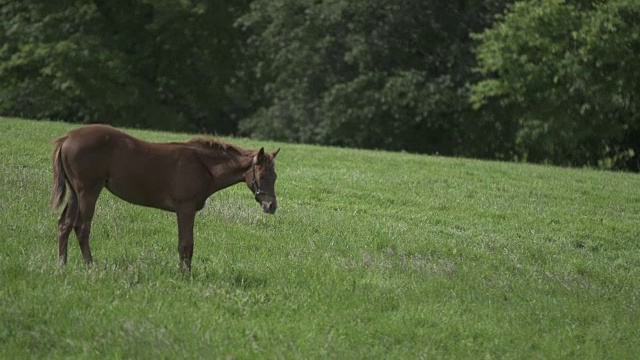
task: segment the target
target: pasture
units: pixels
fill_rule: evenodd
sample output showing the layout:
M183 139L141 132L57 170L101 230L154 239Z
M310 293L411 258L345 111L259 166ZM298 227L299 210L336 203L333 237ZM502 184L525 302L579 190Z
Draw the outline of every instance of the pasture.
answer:
M56 221L59 213L51 210L51 141L77 125L0 118L0 358L583 358L634 358L640 351L640 181L639 175L368 151L230 139L241 146L271 150L282 147L276 164L279 208L275 215L266 215L243 184L215 193L196 218L193 272L187 276L178 269L176 218L172 213L130 205L104 191L98 201L91 240L95 266L86 269L73 234L69 244L69 264L63 269L56 264ZM152 141L183 141L194 135L130 130L133 135Z

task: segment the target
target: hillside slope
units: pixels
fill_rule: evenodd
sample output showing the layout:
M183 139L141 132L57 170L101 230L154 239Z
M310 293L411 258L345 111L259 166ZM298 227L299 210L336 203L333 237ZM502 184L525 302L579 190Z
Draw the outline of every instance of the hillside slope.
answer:
M245 186L236 186L214 194L196 220L193 274L185 276L178 270L177 233L174 214L127 204L105 191L98 202L91 242L96 265L86 270L75 241L70 242L68 267L60 269L56 263L56 213L49 209L51 178L50 141L77 125L0 118L0 351L0 358L31 357L200 357L375 358L456 357L631 358L640 352L640 275L640 179L638 175L355 150L230 139L243 147L283 148L277 160L279 210L274 216L264 215ZM180 141L191 135L130 130L135 135L151 141Z

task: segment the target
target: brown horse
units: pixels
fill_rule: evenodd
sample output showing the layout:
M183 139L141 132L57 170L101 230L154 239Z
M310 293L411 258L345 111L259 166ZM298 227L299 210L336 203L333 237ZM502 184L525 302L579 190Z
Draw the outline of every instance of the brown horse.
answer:
M74 130L53 141L53 187L52 208L57 209L64 200L68 183L70 191L69 199L58 221L58 255L60 263L66 264L68 240L71 230L75 231L85 263L89 265L93 262L88 240L96 202L101 191L105 187L116 196L131 203L175 212L177 216L179 238L178 249L181 266L190 271L193 251L193 230L195 214L204 207L206 199L215 192L244 181L266 213L274 214L277 207L275 188L276 175L273 162L280 149L272 153L266 153L263 147L257 152L209 138L196 138L184 143L151 143L133 137L112 127L104 125L87 125Z

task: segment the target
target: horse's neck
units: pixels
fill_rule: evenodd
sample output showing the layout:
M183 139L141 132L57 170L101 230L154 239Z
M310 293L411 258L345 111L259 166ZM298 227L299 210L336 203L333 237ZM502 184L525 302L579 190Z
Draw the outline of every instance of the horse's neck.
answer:
M227 187L244 181L244 175L250 169L253 162L253 156L247 153L248 154L234 154L229 157L211 156L213 155L204 156L204 162L213 179L213 192L217 191Z

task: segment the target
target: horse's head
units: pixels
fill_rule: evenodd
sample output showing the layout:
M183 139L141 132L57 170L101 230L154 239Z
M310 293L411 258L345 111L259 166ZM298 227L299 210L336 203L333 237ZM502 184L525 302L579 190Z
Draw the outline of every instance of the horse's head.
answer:
M254 194L256 200L262 207L265 212L272 214L277 210L277 204L275 190L275 182L277 178L274 161L280 149L272 153L266 153L262 147L253 158L252 168L245 174L245 180L248 186Z

